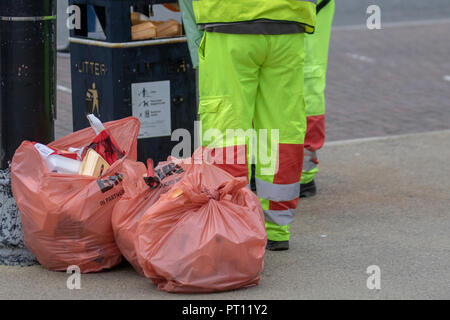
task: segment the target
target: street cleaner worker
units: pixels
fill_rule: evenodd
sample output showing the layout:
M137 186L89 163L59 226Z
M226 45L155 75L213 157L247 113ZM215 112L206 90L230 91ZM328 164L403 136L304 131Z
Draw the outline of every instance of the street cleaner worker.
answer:
M304 33L313 33L316 21L316 0L193 0L196 23L205 31L199 49L199 112L202 129L202 145L211 151L215 164L237 177L249 177L249 164L255 160L257 193L265 215L269 250L289 250L290 228L298 205L306 128L306 119L303 86L303 69L305 56ZM257 141L253 152L253 139ZM246 133L254 131L255 135L251 136Z
M304 156L303 169L301 183L300 197L308 197L316 195L315 177L318 172L318 161L317 152L323 145L325 141L325 96L326 78L329 46L331 30L335 8L335 0L318 0L317 7L317 20L314 34L310 34L305 35L305 48L306 54L304 70L304 98L306 106L307 125L307 129L304 146L305 147Z

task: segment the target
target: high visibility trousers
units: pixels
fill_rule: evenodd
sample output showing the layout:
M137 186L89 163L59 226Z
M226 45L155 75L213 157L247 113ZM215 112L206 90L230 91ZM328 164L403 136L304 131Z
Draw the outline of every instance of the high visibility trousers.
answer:
M313 180L318 171L317 165L318 163L317 150L321 149L325 141L325 95L326 77L329 45L331 29L335 8L335 2L333 0L325 6L324 6L317 16L317 21L315 33L305 35L305 48L306 54L304 72L304 90L307 120L307 131L304 144L305 148L303 168L301 183L306 184Z
M270 35L248 35L215 33L205 32L199 51L199 92L200 96L199 111L202 129L202 145L214 151L216 163L223 156L224 162L216 164L236 176L245 176L249 178L249 165L255 158L257 194L260 199L265 216L268 239L278 241L288 240L290 236L289 225L293 221L298 202L306 125L306 119L303 93L304 34ZM256 134L256 148L252 148L252 136L248 133L254 130ZM234 137L230 132L234 130L242 132ZM235 158L244 153L244 161Z

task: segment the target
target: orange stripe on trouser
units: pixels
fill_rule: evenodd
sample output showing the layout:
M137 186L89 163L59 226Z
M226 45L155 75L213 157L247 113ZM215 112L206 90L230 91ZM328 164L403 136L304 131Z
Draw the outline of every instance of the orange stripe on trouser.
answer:
M307 116L307 129L305 139L304 148L310 151L314 152L322 148L325 141L325 115L319 115L315 116Z
M222 169L235 177L244 177L248 179L249 172L247 152L247 148L246 145L240 145L238 146L233 146L222 148L217 148L208 150L212 162L218 167Z
M319 163L316 152L317 150L321 149L325 141L325 115L320 115L316 116L311 116L307 117L307 132L306 132L304 148L305 148L304 157L303 167L302 169L304 173L302 177L302 183L307 183L313 180L309 177L304 179L308 172L312 172L312 177L314 177L316 168Z

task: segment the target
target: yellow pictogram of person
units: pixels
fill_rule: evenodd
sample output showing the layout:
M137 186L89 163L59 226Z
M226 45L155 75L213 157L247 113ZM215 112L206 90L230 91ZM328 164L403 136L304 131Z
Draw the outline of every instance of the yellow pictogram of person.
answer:
M86 100L92 102L92 108L91 112L93 115L94 111L97 111L97 114L99 114L99 103L98 92L96 88L96 84L94 82L92 85L92 88L87 90L86 96Z

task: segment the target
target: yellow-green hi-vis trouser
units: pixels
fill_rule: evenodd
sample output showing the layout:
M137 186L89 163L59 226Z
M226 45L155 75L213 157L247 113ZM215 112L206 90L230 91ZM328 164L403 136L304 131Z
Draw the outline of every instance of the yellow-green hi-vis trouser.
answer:
M329 44L332 24L335 8L335 1L331 0L328 4L323 7L317 15L317 20L315 33L305 35L305 51L306 53L304 71L305 76L304 83L304 91L306 107L307 123L307 131L304 144L305 148L302 178L300 183L307 184L313 180L318 171L317 163L318 165L317 150L321 149L325 141L325 91ZM318 0L318 5L322 2Z
M248 35L205 32L199 51L199 89L200 97L199 112L202 129L202 145L213 151L215 164L234 175L249 177L249 164L255 160L257 193L265 215L268 240L285 241L290 237L289 226L297 209L303 156L303 146L306 129L306 120L303 91L304 34L268 35ZM234 137L231 133L233 129L242 131ZM254 152L252 140L257 142ZM249 134L254 129L256 137ZM245 158L242 162L242 152Z

